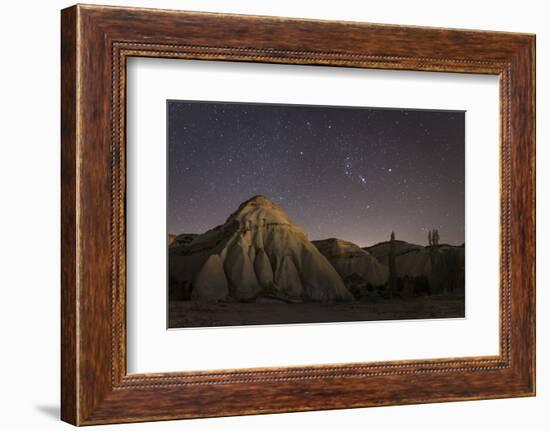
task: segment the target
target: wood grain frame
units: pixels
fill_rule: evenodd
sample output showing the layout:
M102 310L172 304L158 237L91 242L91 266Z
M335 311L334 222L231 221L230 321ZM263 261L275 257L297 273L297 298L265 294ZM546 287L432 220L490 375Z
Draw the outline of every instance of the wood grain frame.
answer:
M62 230L61 416L64 421L78 425L328 409L525 396L535 395L535 35L307 20L79 5L62 10L61 42ZM126 59L131 56L335 66L345 67L492 74L500 76L501 215L500 304L500 351L498 356L278 368L127 375L126 370L125 331L125 137Z

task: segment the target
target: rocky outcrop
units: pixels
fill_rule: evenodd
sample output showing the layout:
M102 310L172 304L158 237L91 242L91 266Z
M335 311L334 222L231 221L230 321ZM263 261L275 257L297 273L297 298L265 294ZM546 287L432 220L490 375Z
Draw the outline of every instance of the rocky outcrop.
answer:
M230 215L224 224L196 237L186 244L178 243L178 247L169 247L169 274L176 286L191 284L191 298L216 298L213 300L228 300L248 301L260 297L265 292L275 293L279 296L295 300L327 302L331 301L352 300L353 297L334 268L310 241L304 231L297 225L293 223L283 210L264 196L255 196L240 205L236 212ZM216 267L215 288L208 289L203 282L208 280L206 273L208 267ZM226 294L222 295L224 285L221 281L220 265L227 284ZM200 279L200 293L195 293ZM220 257L211 259L214 254Z
M254 268L257 279L259 284L264 287L268 287L274 284L274 280L273 270L271 264L267 255L263 249L260 249L256 252L254 247L250 247L250 250L253 250L251 261L254 260Z
M366 247L363 249L373 256L382 264L388 266L389 264L390 245L390 241L385 241L374 245L369 247ZM425 249L420 245L409 243L405 241L399 240L394 240L395 252L396 256L412 251Z
M350 242L338 239L332 238L319 241L312 242L334 267L343 280L347 279L353 274L358 275L369 284L373 286L382 286L388 281L388 268L379 263L377 259L365 250Z
M193 289L191 293L191 299L193 300L209 302L216 302L226 298L229 292L228 287L228 283L226 278L221 260L218 254L212 254L207 259L194 278L193 283Z

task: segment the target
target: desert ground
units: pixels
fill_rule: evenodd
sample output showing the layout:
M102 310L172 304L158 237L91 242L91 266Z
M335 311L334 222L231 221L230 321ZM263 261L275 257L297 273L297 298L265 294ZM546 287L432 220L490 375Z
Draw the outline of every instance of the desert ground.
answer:
M169 308L169 328L196 327L237 326L256 324L283 324L393 320L441 318L460 318L465 316L465 303L463 295L432 295L406 299L396 298L347 302L325 303L245 303L239 302L203 303L192 301L170 301Z

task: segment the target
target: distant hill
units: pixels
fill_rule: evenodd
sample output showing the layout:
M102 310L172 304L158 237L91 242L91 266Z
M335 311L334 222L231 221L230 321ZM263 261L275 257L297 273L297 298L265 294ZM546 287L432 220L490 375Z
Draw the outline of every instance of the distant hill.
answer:
M390 251L390 241L384 241L369 247L364 247L363 249L370 253L373 256L377 258L380 263L387 266L388 264L388 258ZM395 240L396 256L415 250L421 250L426 247L420 245L409 243L405 241L399 240Z
M394 240L396 257L395 262L396 278L402 280L406 278L418 280L422 278L428 282L432 293L437 292L441 290L459 292L464 290L465 256L465 245L456 246L448 244L440 244L436 249L406 242L401 240ZM387 267L389 266L390 241L385 241L364 249L377 258L378 262Z
M433 293L441 290L446 291L464 291L465 259L465 246L456 246L445 244L434 249L429 247L423 247L419 249L411 249L396 256L396 274L398 278L403 278L407 277L412 278L425 277L429 282Z
M368 283L374 286L382 286L388 281L388 268L379 263L378 260L367 251L350 242L333 238L315 241L312 242L334 267L341 277L345 280L349 277L354 276L359 276Z

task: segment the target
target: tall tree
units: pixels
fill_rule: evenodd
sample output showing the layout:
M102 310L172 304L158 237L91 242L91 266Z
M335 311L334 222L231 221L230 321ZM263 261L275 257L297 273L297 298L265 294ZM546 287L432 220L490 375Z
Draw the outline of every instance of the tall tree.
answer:
M448 280L446 280L446 267L444 258L439 248L439 243L440 237L437 229L434 229L429 232L429 237L430 245L429 249L431 268L431 273L429 279L431 293L441 294L446 289Z
M439 245L439 239L440 239L438 230L436 229L434 229L432 235L432 242L435 247L438 247Z
M389 293L392 298L396 294L397 286L396 263L396 251L395 238L395 234L392 230L390 238L389 265Z

